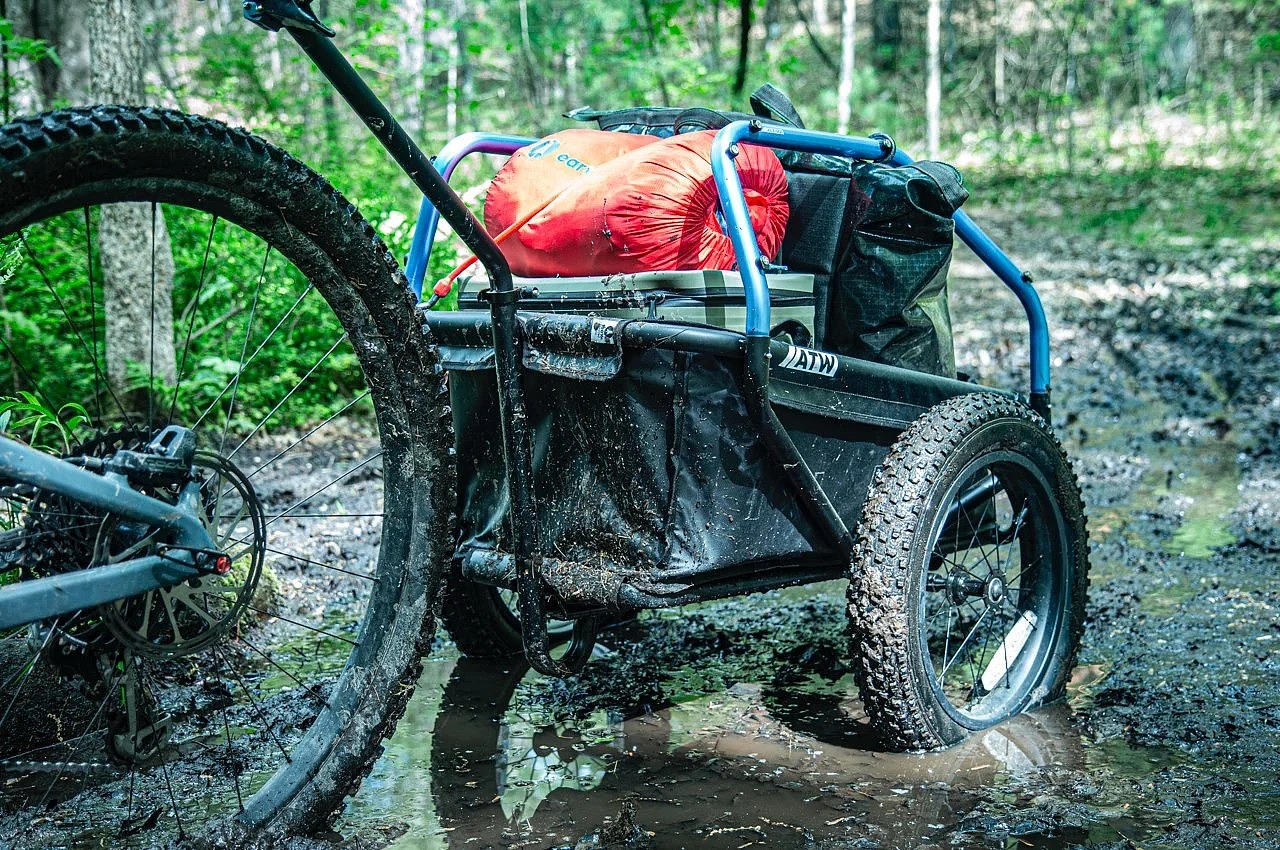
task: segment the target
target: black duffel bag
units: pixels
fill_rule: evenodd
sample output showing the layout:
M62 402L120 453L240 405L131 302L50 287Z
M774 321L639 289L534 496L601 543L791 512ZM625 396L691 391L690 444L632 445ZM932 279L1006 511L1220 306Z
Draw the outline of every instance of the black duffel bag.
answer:
M968 196L958 171L947 164L927 161L899 167L779 150L789 181L790 216L785 239L775 262L793 271L813 274L815 299L814 345L822 350L940 375L955 376L954 352L946 286L955 230L951 217ZM581 109L565 114L571 119L596 122L602 129L662 136L721 127L737 119L756 118L778 124L804 127L795 109L783 93L767 83L750 96L754 114L728 113L702 108L636 107L604 111Z

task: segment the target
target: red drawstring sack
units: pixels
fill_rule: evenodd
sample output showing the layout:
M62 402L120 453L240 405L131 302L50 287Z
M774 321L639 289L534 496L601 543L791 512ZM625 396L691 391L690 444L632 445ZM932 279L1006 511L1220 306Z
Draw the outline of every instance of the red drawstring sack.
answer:
M514 153L492 182L484 206L485 228L494 236L525 218L529 220L500 246L516 275L535 277L574 276L682 269L733 269L736 261L730 240L722 230L709 156L714 130L665 138L579 129L554 134ZM773 258L781 245L788 214L786 174L771 149L743 144L736 162L752 224L763 256Z

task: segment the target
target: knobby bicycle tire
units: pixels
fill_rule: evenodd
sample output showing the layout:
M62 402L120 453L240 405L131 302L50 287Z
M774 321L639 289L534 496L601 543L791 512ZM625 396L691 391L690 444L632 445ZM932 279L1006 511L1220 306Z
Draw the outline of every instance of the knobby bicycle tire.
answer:
M431 643L455 500L447 392L435 351L395 261L367 222L326 180L275 146L217 121L162 109L103 106L48 113L0 127L0 314L7 310L0 349L3 392L62 420L41 432L55 454L102 459L122 449L139 450L166 423L189 427L209 453L206 522L237 559L264 564L268 579L240 579L248 590L206 581L0 635L0 734L0 770L9 778L0 809L0 842L16 846L61 843L55 829L110 835L116 847L188 839L223 847L324 825L362 780L403 712ZM3 493L9 530L5 564L10 582L152 550L151 532L9 485ZM150 329L151 353L128 363L126 385L109 374L113 338L106 319L107 294L109 231L123 202L139 213L152 278L143 330ZM58 719L58 732L36 740L19 727L41 696L83 707ZM156 365L165 336L159 304L169 297L176 362ZM167 274L166 238L173 258L173 295L158 294L157 278ZM212 628L220 639L211 650L188 634Z
M1046 423L1020 401L990 393L973 393L946 400L921 416L902 434L874 477L862 514L848 592L851 639L858 685L871 723L884 744L894 750L929 750L956 744L970 734L1061 696L1075 660L1083 630L1088 574L1088 539L1082 498L1071 464Z

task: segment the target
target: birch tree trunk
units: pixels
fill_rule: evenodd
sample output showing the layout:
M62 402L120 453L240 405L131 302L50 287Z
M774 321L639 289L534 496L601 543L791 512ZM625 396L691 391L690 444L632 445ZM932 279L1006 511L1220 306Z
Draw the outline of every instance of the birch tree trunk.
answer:
M855 60L856 0L845 0L841 20L841 57L837 96L837 133L846 134L850 131L852 112L853 80Z
M829 25L829 16L827 0L814 0L813 5L813 21L815 29L820 32L825 31Z
M993 97L996 126L1000 131L1004 128L1007 99L1006 75L1006 27L1005 18L1007 11L1005 0L995 0L995 35L993 81Z
M927 34L928 46L926 100L927 151L929 159L938 159L940 146L941 102L941 0L929 0L927 16Z
M155 389L176 383L173 331L172 289L174 265L162 211L150 203L112 205L102 208L98 228L98 249L103 272L103 310L105 317L107 378L119 398L138 413L148 409ZM99 102L137 104L143 100L141 23L137 15L137 0L87 0L90 49L93 57L91 80L92 97ZM128 379L131 371L146 381Z

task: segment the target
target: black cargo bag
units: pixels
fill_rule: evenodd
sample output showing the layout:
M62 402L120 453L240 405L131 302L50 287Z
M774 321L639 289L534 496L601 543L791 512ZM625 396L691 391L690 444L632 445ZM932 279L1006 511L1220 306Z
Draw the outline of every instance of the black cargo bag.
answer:
M955 229L951 217L968 196L958 171L945 163L921 162L900 168L786 151L777 152L788 174L790 215L785 239L775 262L795 272L815 275L814 346L827 351L944 376L955 376L954 350L946 287ZM603 129L663 136L724 126L734 120L757 117L771 123L804 127L786 95L767 83L750 96L755 115L719 112L703 108L637 107L605 111L581 109L565 114L571 119L595 122Z
M947 279L953 247L954 223L951 217L967 197L958 172L947 164L928 161L897 168L871 163L854 163L838 171L814 163L812 158L792 163L788 172L791 215L778 262L793 271L815 274L815 346L839 354L951 377L956 375L947 290Z

